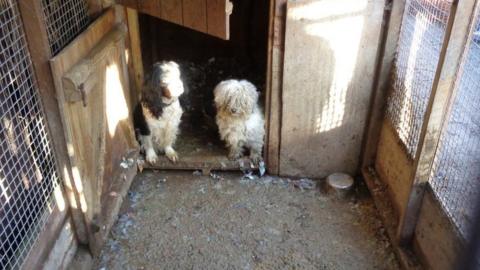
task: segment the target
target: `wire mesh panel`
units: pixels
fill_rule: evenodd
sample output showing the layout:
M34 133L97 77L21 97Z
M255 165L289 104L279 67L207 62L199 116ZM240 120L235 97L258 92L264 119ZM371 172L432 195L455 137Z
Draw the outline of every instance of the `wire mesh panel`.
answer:
M455 96L451 105L447 121L444 126L434 161L430 182L432 187L447 213L447 214L465 237L474 216L475 201L480 197L480 97L480 15L478 11L469 38L469 43L464 54L460 68L457 76Z
M12 0L0 0L0 269L18 269L23 263L55 204L53 193L59 185L59 181L51 145L47 135L45 122L32 69L31 63L16 1Z
M390 120L407 150L409 155L413 158L418 144L421 127L429 98L442 46L452 0L407 0L403 17L394 66L394 74L393 90L388 99L387 116Z
M87 11L88 11L86 0L42 0L43 9L45 14L48 37L52 55L56 54L78 35L81 31L85 29L90 21Z

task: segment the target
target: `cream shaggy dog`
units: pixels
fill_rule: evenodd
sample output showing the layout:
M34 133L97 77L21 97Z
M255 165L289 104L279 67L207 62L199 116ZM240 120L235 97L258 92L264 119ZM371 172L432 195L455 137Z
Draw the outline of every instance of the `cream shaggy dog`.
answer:
M261 155L264 142L264 137L265 133L264 126L264 118L258 103L258 93L255 86L247 80L226 80L219 83L214 90L214 102L217 110L216 119L216 123L219 129L220 137L226 144L229 149L229 159L239 159L243 154L243 149L247 147L250 151L250 158L252 162L257 163L262 159Z
M142 91L142 98L140 102L136 107L134 113L134 122L140 144L145 154L147 162L154 163L158 160L157 151L165 153L166 157L173 162L178 161L178 156L173 147L176 140L183 111L178 98L184 93L184 86L181 77L181 73L178 64L172 61L167 62L165 61L153 65L151 76L146 82Z

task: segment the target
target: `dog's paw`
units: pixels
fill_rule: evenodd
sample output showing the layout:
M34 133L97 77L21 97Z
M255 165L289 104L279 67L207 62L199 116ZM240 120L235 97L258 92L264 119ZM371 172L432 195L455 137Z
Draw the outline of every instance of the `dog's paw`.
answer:
M158 157L154 150L152 149L151 149L146 152L146 159L148 163L153 164L157 162L158 158Z
M179 159L178 156L177 152L172 148L168 148L170 149L166 149L165 154L167 158L171 161L175 163Z

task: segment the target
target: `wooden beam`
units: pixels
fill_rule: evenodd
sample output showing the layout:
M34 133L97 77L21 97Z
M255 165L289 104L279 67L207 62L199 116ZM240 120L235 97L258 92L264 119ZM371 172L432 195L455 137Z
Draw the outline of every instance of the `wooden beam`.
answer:
M71 207L71 212L78 240L82 243L87 243L88 239L86 231L86 225L84 217L80 207L80 199L77 188L73 181L73 177L71 173L71 165L69 162L66 142L63 131L63 126L56 98L52 74L50 69L49 62L51 54L41 1L33 0L18 1L19 7L23 22L26 36L28 43L34 71L40 95L48 126L48 133L52 139L58 172L64 185L66 196Z
M463 1L453 1L450 14L447 24L443 45L441 51L437 71L433 83L431 93L425 114L419 141L419 146L415 155L410 195L407 204L405 213L400 218L399 226L397 234L398 241L404 245L410 244L416 227L424 194L430 175L441 132L447 116L448 105L455 87L456 75L469 34L471 21L475 5L475 0L467 0Z
M362 148L362 159L361 168L365 168L374 165L381 131L386 105L387 93L391 82L390 76L394 61L400 29L402 21L405 4L405 0L393 1L395 0L388 0L385 9L382 34L382 40L380 44L379 54L373 90L368 121Z
M134 85L131 89L132 93L132 103L135 104L139 101L142 87L144 79L144 72L141 47L140 28L139 30L138 12L135 10L130 8L126 8L128 28L129 30L129 57L128 62L130 73L132 74Z
M285 29L286 7L287 0L271 0L270 14L268 55L269 59L267 65L266 110L265 108L267 122L266 145L265 149L267 169L270 174L279 175L280 132L281 122L281 99L283 75L284 43Z

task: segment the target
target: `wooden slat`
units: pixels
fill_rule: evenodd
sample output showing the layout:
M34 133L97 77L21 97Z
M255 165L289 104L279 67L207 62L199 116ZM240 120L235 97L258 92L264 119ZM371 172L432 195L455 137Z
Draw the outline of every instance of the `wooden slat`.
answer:
M48 60L52 57L48 39L44 16L43 8L40 1L34 0L26 0L24 1L19 1L19 7L23 20L25 35L29 45L29 49L34 71L40 94L48 126L48 132L53 143L56 160L57 168L64 184L65 194L71 208L71 212L79 242L85 244L88 240L85 221L82 211L79 207L80 201L78 190L73 181L73 176L70 169L71 165L68 158L68 153L64 135L61 114L55 96L55 88ZM59 231L61 227L49 226L47 230L55 230Z
M134 83L134 87L132 90L132 101L134 105L139 101L140 97L140 93L143 85L144 77L143 61L142 59L141 42L139 24L138 17L138 13L135 9L126 8L129 33L129 62L128 64L130 68L132 75Z
M459 259L465 254L466 244L462 237L458 234L454 225L446 215L444 209L433 193L431 189L427 188L422 201L421 212L422 214L419 218L415 231L414 249L419 255L420 259L427 269L445 270L460 269L457 264Z
M440 138L441 131L445 121L449 102L455 89L454 85L457 73L470 29L471 20L475 6L475 0L467 0L459 2L453 1L449 18L447 25L443 45L441 52L436 74L432 85L432 89L425 115L420 135L419 144L416 155L417 159L414 162L414 170L411 179L410 194L404 215L400 217L400 222L398 230L398 240L404 244L409 244L413 237L418 219L425 189L429 179L435 155Z
M165 20L178 24L183 25L183 17L182 12L183 14L182 1L180 0L162 0L160 1L161 9L161 15L160 17Z
M280 163L280 175L316 177L321 178L338 171L354 174L359 170L361 145L365 129L372 89L384 10L385 1L352 0L334 0L322 1L311 0L307 1L288 1L287 9L283 79Z
M149 0L139 1L137 0L138 10L141 12L155 17L162 18L161 5L161 1L159 0Z
M228 40L230 36L229 29L230 28L229 21L229 17L231 13L232 9L232 3L228 0L207 0L207 30L208 34L227 40Z
M192 29L203 32L207 32L207 0L183 0L183 25Z
M267 64L266 111L266 121L267 125L266 146L266 157L267 169L270 174L279 175L279 169L280 136L281 114L281 101L282 85L284 42L285 26L286 4L287 0L272 0L271 4L269 30L269 49L268 56L269 60Z

